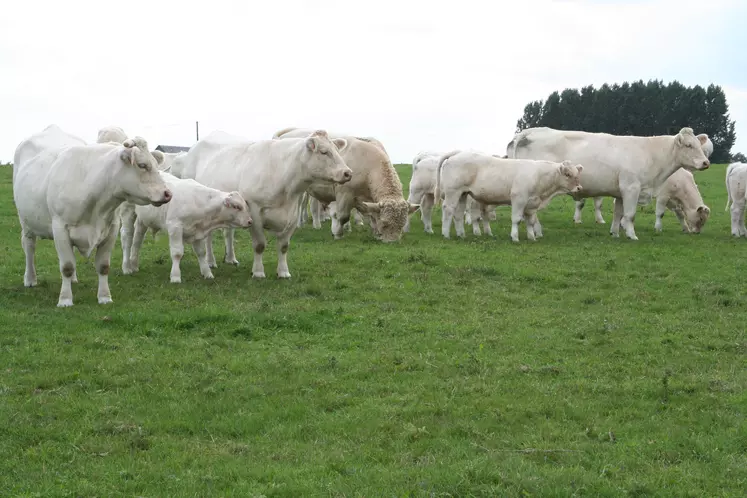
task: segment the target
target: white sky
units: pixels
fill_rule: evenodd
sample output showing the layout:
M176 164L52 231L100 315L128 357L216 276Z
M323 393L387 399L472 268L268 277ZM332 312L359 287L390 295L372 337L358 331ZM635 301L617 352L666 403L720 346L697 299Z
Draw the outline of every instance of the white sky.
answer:
M746 0L511 1L365 0L214 0L199 2L160 0L116 2L77 0L10 0L4 3L0 34L0 161L11 161L17 143L52 122L92 143L99 128L111 124L122 126L130 136L141 135L151 144L192 145L195 139L194 122L199 119L201 137L217 129L255 139L269 138L276 130L292 125L378 137L385 144L394 162L409 162L419 150L469 148L503 154L526 104L563 88L644 79L678 80L687 85L716 83L724 87L739 137L733 151L747 152L747 33L741 24L747 16Z

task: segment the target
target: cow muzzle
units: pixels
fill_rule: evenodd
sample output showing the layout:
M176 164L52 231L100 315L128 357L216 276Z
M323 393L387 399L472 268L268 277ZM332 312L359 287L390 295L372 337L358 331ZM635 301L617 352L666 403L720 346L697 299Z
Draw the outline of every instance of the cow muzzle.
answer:
M172 194L170 190L166 189L163 193L160 199L160 200L154 202L152 203L156 206L161 206L171 201L172 197Z
M352 172L350 169L346 169L337 175L336 182L342 184L349 182L352 178Z

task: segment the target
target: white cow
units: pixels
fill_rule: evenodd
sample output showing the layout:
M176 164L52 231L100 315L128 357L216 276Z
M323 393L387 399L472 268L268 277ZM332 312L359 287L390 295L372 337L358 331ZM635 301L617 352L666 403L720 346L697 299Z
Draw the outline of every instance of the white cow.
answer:
M646 205L668 178L681 167L690 171L706 169L711 165L701 149L705 139L698 139L691 128L683 127L677 135L643 137L637 136L617 136L609 134L559 130L543 127L523 130L516 135L507 148L507 157L560 161L565 159L585 165L581 180L584 190L574 196L575 199L604 196L610 196L623 201L615 203L614 218L609 232L617 238L622 222L629 240L638 240L634 228L634 220L638 204Z
M62 282L58 307L73 306L72 284L77 278L74 248L87 258L96 250L95 265L99 276L98 303L103 304L112 302L108 281L111 252L116 240L119 222L116 212L120 204L127 201L141 205L150 204L161 205L170 201L172 195L157 171L157 161L148 149L147 141L140 137L125 140L124 144L86 144L83 140L68 134L54 124L20 143L15 152L13 171L13 191L22 230L22 244L26 257L25 286L35 286L37 281L34 260L36 238L54 239L59 260Z
M680 168L667 179L654 196L657 200L656 205L656 215L655 230L662 231L662 218L668 208L674 212L681 224L684 232L700 233L710 214L710 209L704 203L693 177L692 173L684 169ZM695 137L701 142L704 155L709 159L713 151L714 146L707 134L700 134ZM594 212L596 223L605 223L601 210L603 197L594 197ZM585 204L585 198L575 202L576 207L574 215L574 222L578 224L582 223L582 217L581 212Z
M411 204L404 199L400 180L381 142L372 138L365 138L348 135L338 135L337 137L345 140L348 146L340 152L345 162L353 172L353 180L345 185L334 186L317 182L312 183L309 188L310 195L325 203L336 202L335 210L332 214L332 232L336 240L342 237L344 225L349 221L352 208L356 208L362 215L369 217L372 229L377 238L385 242L394 242L401 238L408 215L416 211L420 206ZM274 134L273 138L286 139L307 137L311 131L307 129L287 128Z
M409 194L408 201L412 204L420 204L420 210L425 233L433 234L432 219L432 213L435 202L434 194L437 181L437 172L439 160L446 153L433 151L422 151L415 156L412 162L412 174L409 186ZM489 220L496 220L495 206L485 206L468 196L466 202L465 223L472 224L474 235L481 235L479 222L488 223L489 229ZM409 232L410 226L410 218L409 216L403 232ZM483 218L483 210L487 212L487 217Z
M235 144L248 144L255 143L242 137L221 131L214 131L204 139L192 146L188 152L178 154L173 161L170 173L178 178L196 178L198 168L209 161L222 150L224 146ZM225 251L224 262L229 264L238 265L238 261L235 256L234 249L235 228L223 228ZM217 263L213 250L212 231L208 236L206 241L208 265L212 268L217 268Z
M291 278L287 263L287 255L290 239L297 225L299 199L313 182L333 183L342 185L351 180L353 173L346 165L339 151L345 151L349 143L344 139L330 139L325 130L318 130L304 138L278 140L242 141L234 142L225 139L225 134L212 134L194 145L187 154L187 163L185 169L194 171L194 179L208 186L225 191L239 191L249 204L253 223L251 229L254 252L253 278L265 278L262 258L266 243L264 228L276 233L278 252L277 274L279 278ZM233 256L232 239L230 252Z
M725 211L729 208L731 202L731 235L738 237L747 237L747 229L745 226L745 207L747 203L747 163L736 162L729 164L726 170L726 179L727 201Z
M122 248L123 257L122 264L122 270L123 274L128 275L133 273L130 263L131 256L130 251L132 246L136 214L135 213L136 204L131 202L125 201L118 207L116 215L120 221L120 241ZM129 138L121 127L115 126L107 126L98 130L97 139L97 143L107 143L122 144ZM156 160L160 171L165 171L171 168L172 163L178 154L167 154L156 150L150 152Z
M167 204L159 207L148 205L135 207L136 219L130 258L130 268L137 273L139 266L139 252L148 228L155 233L163 229L168 233L172 266L170 279L172 283L181 283L180 262L184 254L184 243L191 243L197 256L201 273L206 280L214 278L206 258L206 237L211 231L220 228L249 228L252 223L248 204L237 191L226 192L205 186L192 179L181 179L165 172L160 172L162 177L171 191L174 198Z
M519 242L518 224L525 220L528 239L535 240L535 236L542 237L541 227L536 218L536 212L544 208L556 195L581 192L579 177L584 168L581 164L574 165L569 161L557 162L534 160L505 159L482 153L454 151L443 156L439 162L435 195L436 203L443 197L443 210L442 235L449 239L451 223L454 219L457 237L465 237L463 219L467 196L471 195L477 202L489 205L511 205L512 217L511 239L515 242ZM487 223L486 232L490 229Z

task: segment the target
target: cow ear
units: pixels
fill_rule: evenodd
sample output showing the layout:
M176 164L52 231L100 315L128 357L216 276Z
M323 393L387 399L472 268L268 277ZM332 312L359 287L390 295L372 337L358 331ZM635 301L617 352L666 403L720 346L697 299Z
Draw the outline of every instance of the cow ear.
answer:
M411 214L415 213L420 207L420 205L418 204L409 204L409 206L408 213Z
M317 148L317 144L316 140L313 136L306 138L305 144L309 151L314 152L315 152Z
M577 170L579 174L583 171L583 165L579 164L577 165L576 166Z
M570 171L569 166L566 161L564 161L559 164L558 169L560 173L566 176L570 176Z
M233 191L229 193L224 197L224 205L227 207L238 210L242 210L242 203L238 201L238 191Z
M710 214L710 208L704 205L702 205L697 208L697 212L700 213Z
M124 162L134 166L136 162L135 157L135 151L133 148L135 144L133 140L128 139L123 142L124 149L120 153L120 159Z
M706 144L708 140L708 135L706 134L698 134L697 137L701 144L701 146Z
M162 165L165 159L164 155L161 151L155 150L151 152L158 165Z
M370 214L379 213L381 208L379 203L365 202L361 202L356 205L356 208L363 214Z
M346 148L348 144L347 140L343 138L337 138L333 140L332 141L337 148L339 152L343 152Z

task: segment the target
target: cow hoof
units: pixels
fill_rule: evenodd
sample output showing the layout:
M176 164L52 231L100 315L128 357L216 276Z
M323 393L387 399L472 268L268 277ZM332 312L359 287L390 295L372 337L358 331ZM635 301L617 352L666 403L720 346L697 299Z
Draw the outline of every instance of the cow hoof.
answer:
M263 272L253 272L253 273L252 277L258 279L265 278L265 273Z
M171 277L170 280L171 283L182 283L181 277Z
M235 258L230 258L226 257L223 261L227 264L235 265L239 265L239 263L237 259Z
M433 234L434 233L433 229L425 229L425 233L429 234Z
M79 283L77 276L73 276L72 280L70 281L75 284Z
M123 275L132 275L134 272L129 268L124 268L123 266L122 271Z
M286 271L287 272L279 272L278 274L278 278L283 279L287 279L291 278L291 274L290 273Z
M599 224L604 224L606 223L605 220L601 219L602 220L596 220L596 223Z
M208 273L203 275L204 279L214 279L214 275L212 273Z
M69 299L60 299L58 302L57 307L71 307L73 306L73 302L71 298Z
M111 297L99 297L98 299L98 303L101 304L106 304L113 303L113 301Z
M577 224L582 224L582 220L574 220L574 223Z
M34 287L37 285L37 281L35 280L25 280L24 282L24 286L27 287Z

